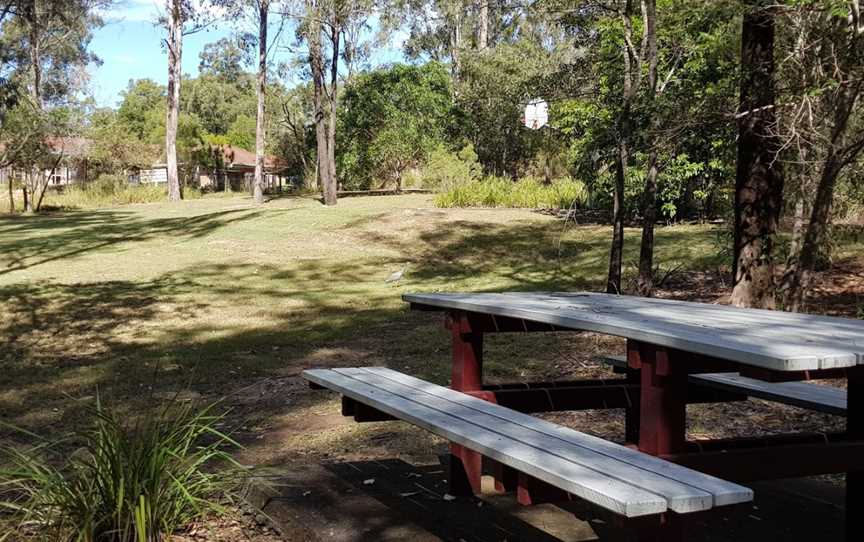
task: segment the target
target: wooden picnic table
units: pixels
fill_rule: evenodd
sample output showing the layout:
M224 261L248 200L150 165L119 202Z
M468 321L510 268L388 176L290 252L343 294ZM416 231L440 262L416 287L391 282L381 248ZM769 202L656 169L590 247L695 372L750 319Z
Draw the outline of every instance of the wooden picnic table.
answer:
M627 363L638 381L639 401L627 405L628 429L626 439L642 451L726 479L748 480L769 479L847 472L847 540L864 540L864 520L853 512L864 505L864 321L709 304L593 293L519 293L451 293L407 294L402 297L415 310L446 311L446 325L452 334L452 388L497 403L496 393L505 393L510 404L518 404L520 394L527 403L539 394L570 396L560 409L621 407L620 390L604 381L593 387L591 382L484 385L482 373L483 334L504 332L589 331L627 338ZM692 442L686 440L686 410L689 374L731 372L773 382L842 377L848 382L847 431L837 434L785 435ZM452 491L479 491L482 458L474 452L451 444L451 454L461 462L457 472L450 473Z

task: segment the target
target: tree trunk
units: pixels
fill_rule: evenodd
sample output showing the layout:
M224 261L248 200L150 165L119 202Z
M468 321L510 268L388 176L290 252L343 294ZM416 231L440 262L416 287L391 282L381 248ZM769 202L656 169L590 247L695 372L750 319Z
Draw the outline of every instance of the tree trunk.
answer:
M624 196L626 172L628 159L628 152L627 143L623 134L619 133L617 145L617 150L615 180L615 185L613 197L613 236L611 245L607 283L606 289L607 293L620 294L622 289L621 283L624 237ZM629 120L623 119L621 126L622 130L629 126ZM629 117L629 112L625 114Z
M654 248L654 231L656 220L658 161L658 152L655 141L648 157L642 208L643 222L640 248L639 273L637 280L637 293L642 296L649 297L653 295L654 283L654 266L653 262ZM643 0L642 7L647 48L648 74L648 99L652 103L656 100L658 80L657 76L659 59L656 32L656 0ZM652 113L651 127L654 132L659 128L656 113Z
M265 123L265 108L267 61L267 30L269 6L269 0L259 0L259 62L257 82L257 105L256 128L256 159L253 195L254 201L258 204L264 204L265 146L265 138L266 134Z
M340 51L339 43L340 45L341 27L335 24L331 29L331 38L332 56L330 65L331 69L331 73L329 99L329 108L327 158L328 175L331 185L330 190L332 194L332 202L327 205L335 205L337 201L338 182L338 178L336 170L335 149L336 143L336 125L338 101L338 67Z
M649 153L643 198L643 223L640 249L639 272L637 283L637 293L642 296L652 297L654 288L654 266L653 262L654 248L654 232L656 220L657 193L658 159L656 151Z
M782 205L783 181L777 160L778 144L773 132L776 128L774 80L774 16L770 8L762 8L760 3L751 7L744 17L742 29L740 107L735 199L735 238L733 267L734 283L731 301L736 306L766 308L774 308L774 266L772 258L773 244Z
M13 180L11 173L7 178L8 193L9 201L9 211L12 215L15 211L14 191Z
M316 133L316 160L317 178L321 187L324 205L336 205L336 193L334 184L331 180L328 162L329 152L328 148L329 140L327 122L328 114L325 114L325 78L322 47L321 42L321 22L312 14L307 29L307 39L309 50L309 59L313 82L313 94L314 118Z
M488 46L489 13L489 0L478 0L478 18L477 41L477 50L484 51Z
M827 229L834 197L834 191L837 179L842 168L842 164L838 158L833 152L829 152L824 165L810 219L797 261L789 277L785 301L785 309L796 313L801 310L806 292L810 283L811 276L815 268L816 260L821 245L825 242Z
M165 140L167 173L168 197L170 201L178 201L182 199L178 170L176 144L179 111L180 87L182 72L181 62L182 56L182 13L181 0L168 0L167 10L168 20L168 36L167 40L168 62L168 74L166 136Z
M460 80L461 68L460 55L462 44L462 37L461 30L462 18L461 9L457 8L455 12L451 14L450 45L451 67L451 74L454 81L457 82Z

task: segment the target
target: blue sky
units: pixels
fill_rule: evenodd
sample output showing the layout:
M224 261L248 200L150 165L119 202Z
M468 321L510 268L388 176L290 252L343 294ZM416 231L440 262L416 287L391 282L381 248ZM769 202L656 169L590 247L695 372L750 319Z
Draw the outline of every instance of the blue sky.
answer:
M103 61L101 66L91 65L89 69L90 77L90 91L99 106L116 106L120 98L120 92L126 88L130 79L150 78L164 85L167 81L167 56L160 45L165 36L165 30L153 24L164 4L161 0L124 0L111 11L104 14L106 25L95 31L89 48ZM232 30L230 23L221 22L216 27L184 37L182 65L184 74L195 75L198 71L199 54L207 44L231 34ZM398 35L391 44L376 53L372 64L400 61ZM276 61L288 59L292 53L279 51L275 56Z

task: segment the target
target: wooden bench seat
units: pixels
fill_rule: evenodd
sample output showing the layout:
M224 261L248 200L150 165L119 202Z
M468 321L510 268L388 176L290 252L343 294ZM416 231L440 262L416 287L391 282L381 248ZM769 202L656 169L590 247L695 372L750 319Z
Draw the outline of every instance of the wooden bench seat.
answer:
M577 431L535 418L492 403L385 368L346 368L342 369L318 369L303 371L303 377L316 385L336 391L353 400L420 427L587 501L627 517L646 516L671 511L685 513L708 510L714 507L752 501L752 490Z
M689 382L695 385L712 388L812 410L837 415L846 416L847 408L847 390L833 387L803 382L768 382L744 376L733 372L728 373L710 373L689 375ZM601 358L603 362L622 370L628 368L625 356L609 356Z

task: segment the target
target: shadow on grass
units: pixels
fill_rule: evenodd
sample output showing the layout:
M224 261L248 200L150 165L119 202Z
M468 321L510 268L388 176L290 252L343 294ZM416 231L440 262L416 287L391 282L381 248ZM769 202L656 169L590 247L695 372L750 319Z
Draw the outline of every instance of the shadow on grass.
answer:
M0 416L23 426L50 428L77 423L84 399L98 391L106 400L140 412L155 398L186 389L206 398L236 397L237 418L248 417L250 432L266 420L329 397L306 393L297 375L309 366L383 365L444 384L449 376L449 339L443 328L441 315L409 312L399 297L405 290L560 290L597 289L605 276L606 238L598 233L566 237L558 249L556 224L521 220L507 225L460 221L420 232L412 241L385 232L374 222L355 226L358 242L394 250L382 263L388 269L407 259L413 263L406 280L398 288L383 285L381 258L301 260L287 258L283 265L207 261L147 280L122 280L75 284L41 281L0 286L0 371L5 377L0 393ZM0 249L13 251L17 270L52 260L61 261L114 243L159 238L197 238L236 222L256 217L261 211L229 210L188 218L141 219L130 213L108 211L43 218L46 228L57 228L56 235L34 235L41 227L35 221L16 219L0 220ZM524 378L555 376L548 357L566 357L563 340L536 335L489 341L488 368L490 375ZM660 232L663 258L688 258L693 244L683 233ZM266 393L254 385L264 380L285 380L290 386ZM433 222L447 217L434 213Z
M195 216L145 219L132 212L120 211L89 211L73 212L60 215L12 216L0 217L0 253L6 262L5 267L0 268L0 276L50 262L64 260L121 243L144 241L161 237L194 239L202 237L238 221L246 221L258 217L262 212L240 209L214 212Z

